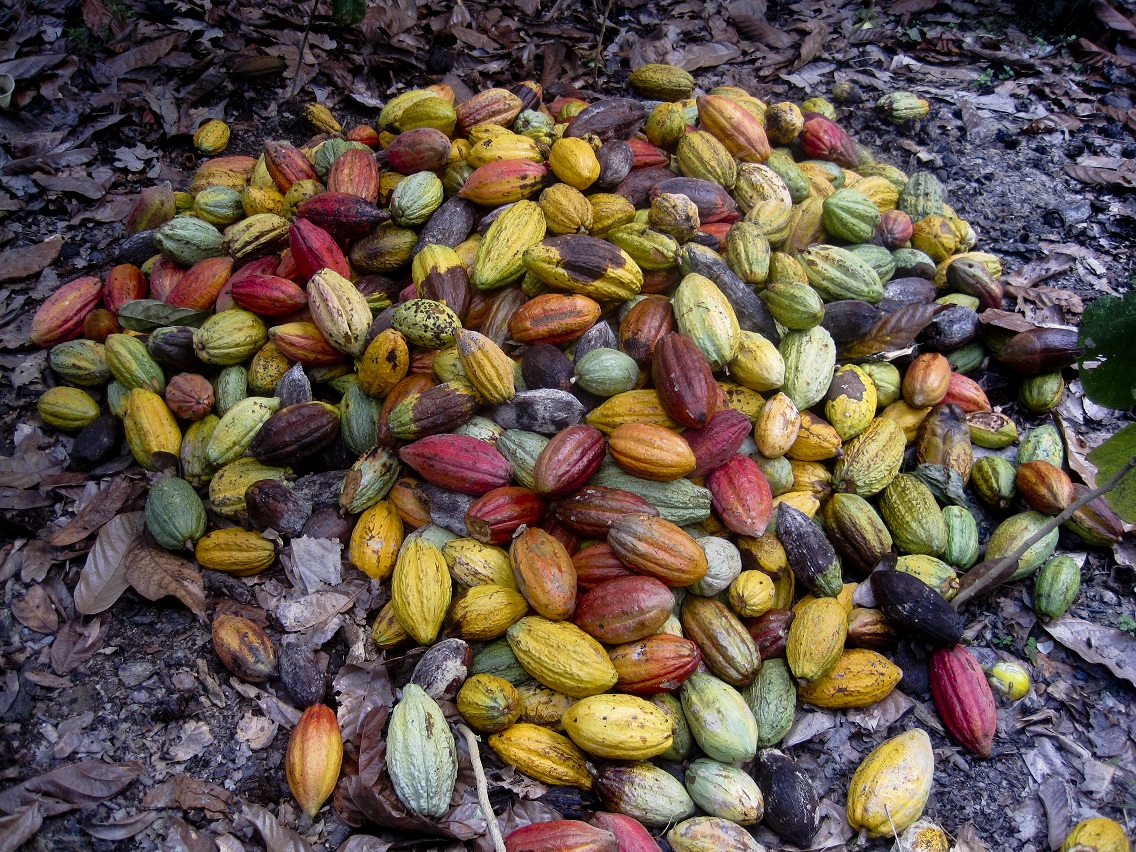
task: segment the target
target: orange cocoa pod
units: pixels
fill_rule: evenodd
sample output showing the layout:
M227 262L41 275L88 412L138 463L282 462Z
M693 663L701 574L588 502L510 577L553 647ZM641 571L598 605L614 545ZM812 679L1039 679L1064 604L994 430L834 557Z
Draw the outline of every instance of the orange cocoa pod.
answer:
M1034 510L1051 515L1061 514L1076 498L1074 487L1070 477L1060 468L1045 460L1035 460L1021 464L1017 470L1015 483L1019 494Z
M577 581L575 569L568 551L554 536L538 528L528 527L513 539L509 552L517 587L534 611L551 620L567 620L575 613Z
M612 523L608 532L608 542L622 561L635 571L654 577L671 586L687 586L703 578L708 570L706 554L696 540L678 526L662 518L644 513L621 516Z
M222 289L230 278L233 267L233 259L228 257L215 257L200 261L189 268L166 297L166 303L173 305L203 311L213 307Z
M121 264L114 267L107 276L103 294L103 302L105 309L117 315L122 306L131 301L146 298L149 288L146 278L140 269L132 264Z
M952 371L946 357L939 353L922 353L913 360L904 377L902 384L903 399L914 408L923 408L939 404L945 397L950 386Z
M604 537L617 520L631 513L658 515L658 510L645 499L627 491L599 486L589 486L577 490L558 500L554 506L554 514L564 525L577 534L592 537Z
M966 414L992 410L989 400L983 389L972 379L961 374L952 372L946 394L941 401L944 404L956 404Z
M693 471L696 465L696 460L690 445L676 432L651 423L635 422L620 425L612 431L608 443L608 449L616 463L623 469L634 476L654 481L670 481L681 478Z
M742 162L760 163L768 159L771 149L764 127L754 114L738 101L722 95L704 95L697 98L699 124L720 142L733 157Z
M49 348L60 343L78 338L82 333L86 318L101 303L104 286L102 280L93 276L85 276L73 280L63 285L38 308L32 320L30 335L31 342L42 348Z
M318 175L313 164L299 148L287 142L275 141L266 141L263 147L263 153L267 170L277 188L282 194L286 194L294 183L304 180L318 181Z
M576 339L593 326L602 313L601 306L593 299L580 295L566 295L549 293L538 296L526 302L517 309L508 320L509 333L514 341L525 343L541 343L558 344Z
M343 741L334 711L322 704L315 704L306 709L290 736L285 761L287 781L294 796L304 812L313 819L334 789L339 776L343 753Z
M377 204L380 185L380 169L372 153L358 148L350 148L334 160L328 175L327 191L342 192L359 197L373 204Z

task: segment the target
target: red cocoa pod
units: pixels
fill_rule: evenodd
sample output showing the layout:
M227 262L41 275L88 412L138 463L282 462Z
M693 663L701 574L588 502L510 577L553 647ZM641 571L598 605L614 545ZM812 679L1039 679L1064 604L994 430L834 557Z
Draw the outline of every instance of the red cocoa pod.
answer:
M573 556L573 564L576 570L578 587L585 589L590 589L612 580L626 577L637 576L621 562L609 544L604 541L595 543L579 550Z
M298 266L290 248L284 250L279 258L278 263L277 270L275 274L301 284L306 283L301 277Z
M881 223L877 231L882 245L890 250L896 249L906 245L911 239L913 232L913 224L909 215L903 211L896 209L885 212L881 218Z
M987 396L978 383L964 375L952 371L946 395L941 401L942 404L955 404L965 413L972 413L982 411L990 411L992 407Z
M853 169L858 165L858 158L854 143L850 136L834 122L817 113L806 113L801 135L805 152L812 158L828 160L836 163L844 168Z
M748 536L762 536L768 525L772 511L772 498L770 486L759 466L749 457L738 453L713 470L707 478L707 486L711 493L713 507L722 521L731 531Z
M538 456L532 473L534 490L539 493L551 496L563 495L583 486L599 468L603 461L606 449L606 440L602 432L594 426L578 424L567 427L554 436Z
M644 825L634 818L625 815L605 812L596 812L591 820L592 824L612 832L616 836L619 847L619 852L659 852L659 847Z
M706 246L721 254L725 252L726 238L734 222L714 222L702 225L696 233L692 241Z
M708 361L691 339L680 333L672 332L661 339L655 348L652 366L652 377L663 408L672 419L685 427L700 428L707 424L717 409L718 387Z
M270 276L277 275L281 258L274 255L268 255L248 262L232 272L229 281L230 286L248 277L266 275Z
M280 192L284 195L291 188L292 184L302 180L318 180L318 175L313 164L299 148L287 142L277 141L266 141L263 147L265 165L270 176Z
M380 190L380 170L372 152L356 148L350 148L338 157L330 168L326 187L328 191L341 192L357 196L373 204L377 203Z
M42 348L49 348L59 343L75 339L81 335L87 316L101 304L104 286L102 280L93 276L84 276L65 283L37 309L32 321L30 335L31 342Z
M670 156L667 152L660 149L645 140L633 138L627 141L631 148L633 154L632 169L655 167L667 167L670 162Z
M556 502L553 510L556 517L571 530L583 536L603 538L607 535L611 525L625 515L644 513L657 516L659 511L647 500L624 490L590 485L572 492Z
M213 307L222 289L229 280L233 266L233 259L226 257L216 257L202 260L190 267L166 297L167 304L201 311L208 310Z
M968 750L981 757L989 757L997 726L997 707L990 687L980 663L965 646L956 645L951 648L938 648L933 651L930 660L930 677L932 696L938 713L946 728L956 740Z
M785 650L789 629L795 617L795 611L786 609L771 609L756 618L745 620L744 625L757 646L762 660L785 656Z
M167 384L164 396L167 406L179 418L192 421L200 420L212 410L214 402L214 393L212 384L201 375L189 373L179 373L171 378Z
M550 620L566 620L571 618L576 610L577 583L575 569L568 551L554 536L537 527L527 527L513 539L509 552L518 589L535 611Z
M149 288L146 278L140 269L132 264L121 264L113 268L107 276L103 294L103 302L105 309L117 315L122 306L134 300L146 298Z
M424 479L443 488L474 496L479 496L507 484L512 477L513 469L508 460L490 444L470 436L454 434L441 434L422 438L398 450L401 460L413 468Z
M602 643L611 644L632 642L652 635L662 628L674 609L675 599L669 587L652 577L631 576L611 580L595 587L584 594L578 604L575 621L576 625Z
M230 284L230 296L237 305L261 316L273 318L290 316L307 307L307 296L304 290L291 280L273 275L250 275Z
M297 208L297 216L310 221L327 231L335 240L348 240L368 236L381 224L390 218L389 211L355 195L328 191L303 201Z
M326 230L305 219L298 219L291 224L289 231L289 248L301 280L306 281L322 269L329 268L350 280L351 272L347 259L340 247Z
M380 144L378 132L369 125L357 125L349 130L344 138L348 141L360 142L374 149Z
M1016 483L1017 491L1028 504L1036 511L1051 515L1058 515L1068 507L1076 498L1073 484L1068 474L1048 461L1036 460L1023 463L1017 468Z
M538 525L545 516L547 507L542 497L531 489L515 486L505 486L491 491L482 496L470 506L465 515L465 524L472 537L485 543L498 544L510 541L514 533L523 525Z
M576 820L554 820L546 822L534 823L515 830L504 838L506 852L620 852L619 844L613 832Z
M637 362L641 367L651 363L659 341L674 330L674 316L670 300L661 296L649 296L640 300L629 310L620 324L619 333L620 348Z
M160 255L155 261L151 269L149 277L149 289L150 297L163 302L177 284L187 269Z
M754 427L749 417L736 409L724 408L716 412L705 426L699 429L686 429L681 436L687 441L694 453L696 461L696 468L689 476L694 477L703 476L722 465L736 454Z
M448 136L438 129L431 127L421 127L400 133L391 143L386 152L390 167L401 174L408 175L421 171L438 171L444 168L450 155L452 144Z
M1076 329L1053 328L1036 328L1016 334L996 355L997 359L1015 370L1032 374L1056 371L1074 363L1085 352L1078 344L1078 333Z
M697 643L688 639L667 633L658 633L651 636L611 648L608 655L619 674L615 690L640 695L647 695L671 691L678 688L701 664L701 652Z

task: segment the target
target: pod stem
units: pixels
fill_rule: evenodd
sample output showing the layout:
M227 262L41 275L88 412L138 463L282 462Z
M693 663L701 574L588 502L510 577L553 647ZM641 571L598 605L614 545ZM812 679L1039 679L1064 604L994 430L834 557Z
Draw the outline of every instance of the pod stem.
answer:
M1122 478L1136 467L1136 457L1134 457L1111 477L1096 488L1085 493L1049 521L1012 552L996 562L984 561L966 573L962 579L963 586L952 602L957 609L969 600L994 588L1007 581L1016 569L1019 561L1029 548L1044 538L1073 516L1077 510L1115 488Z
M479 804L487 822L488 830L496 852L507 852L500 831L498 822L489 799L488 784L481 760L477 738L471 729L464 724L459 724L455 727L465 740L469 753L476 781L476 788Z

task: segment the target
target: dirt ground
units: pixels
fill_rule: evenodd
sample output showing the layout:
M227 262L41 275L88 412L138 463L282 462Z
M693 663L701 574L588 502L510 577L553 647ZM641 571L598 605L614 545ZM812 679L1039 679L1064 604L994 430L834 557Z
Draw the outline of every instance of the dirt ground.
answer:
M185 187L198 161L187 136L203 115L223 117L235 128L229 153L257 154L263 138L307 139L312 131L299 110L316 96L347 125L376 119L377 107L396 91L442 80L472 89L534 76L552 93L623 94L630 62L685 62L702 88L736 83L770 103L828 94L836 78L858 83L865 101L838 107L843 125L888 163L935 173L986 249L1033 287L1020 306L1031 319L1076 323L1083 302L1133 286L1136 225L1131 176L1120 163L1136 160L1134 81L1124 5L1089 14L1084 6L1044 28L1010 4L903 0L897 3L609 2L599 80L592 67L602 8L536 1L436 6L405 0L373 8L358 29L337 27L319 7L295 100L288 98L308 5L206 7L191 2L85 1L0 11L0 34L11 23L0 66L18 80L17 96L0 118L0 540L0 790L0 847L34 819L14 785L67 766L76 767L39 784L43 821L24 849L336 849L354 831L375 836L348 849L461 849L461 842L349 826L327 806L314 824L299 812L285 781L282 756L299 711L279 680L253 687L230 676L213 651L208 622L172 596L151 602L129 588L112 608L94 618L78 615L72 595L95 534L61 547L46 541L115 479L127 483L117 514L140 510L146 477L125 456L88 475L68 465L71 440L41 427L33 402L51 382L45 356L25 344L31 310L59 283L115 264L124 233L121 221L137 189L163 179ZM1060 625L1041 626L1029 605L1029 583L1010 585L968 612L967 638L983 662L1002 657L1028 662L1035 688L1019 703L1001 702L993 756L977 761L945 735L930 701L925 662L907 648L901 691L871 710L838 714L801 707L787 747L816 781L826 819L813 848L886 849L889 842L855 839L842 817L848 782L861 757L885 738L918 725L932 733L937 774L926 814L958 838L958 849L1054 850L1077 820L1099 813L1136 827L1136 610L1133 542L1087 551L1063 532L1062 547L1085 556L1082 594ZM278 607L298 600L283 569L244 581L205 571L202 613L225 605L260 618L271 636L317 647L332 703L351 701L381 658L364 633L380 601L361 574L345 568L341 600L306 623L281 624ZM898 127L881 124L870 106L881 93L912 90L933 104L927 119ZM1094 445L1120 420L1072 394L1060 411L1069 432ZM495 804L521 824L541 806L510 801L508 774L485 748ZM1012 405L1018 422L1036 426L1047 419L1022 417L1002 379L993 372L985 383L993 403ZM280 60L260 78L232 70L251 57ZM58 233L63 246L41 266L27 253ZM410 659L391 665L395 686L406 681ZM116 764L115 777L102 777L90 760ZM1073 443L1073 466L1080 474L1086 445ZM756 834L771 849L784 848L767 829Z

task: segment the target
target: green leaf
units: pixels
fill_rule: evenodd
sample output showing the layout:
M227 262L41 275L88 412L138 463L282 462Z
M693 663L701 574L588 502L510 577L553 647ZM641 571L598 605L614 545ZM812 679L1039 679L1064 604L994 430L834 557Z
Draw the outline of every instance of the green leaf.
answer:
M1088 460L1099 469L1098 482L1103 482L1114 475L1128 464L1130 460L1136 456L1136 424L1130 424L1089 453ZM1122 519L1130 523L1136 523L1136 468L1127 473L1112 490L1105 495L1110 506Z
M1081 379L1086 395L1097 404L1120 410L1130 408L1136 401L1136 347L1132 344L1136 336L1136 291L1130 291L1123 298L1106 295L1094 300L1084 311L1079 342L1086 351L1080 363Z
M366 15L366 0L332 0L332 18L334 23L339 26L349 26L359 24Z
M211 315L211 311L201 311L170 305L160 301L149 299L131 301L122 306L118 314L119 323L126 329L141 332L148 332L167 326L181 326L198 327Z

